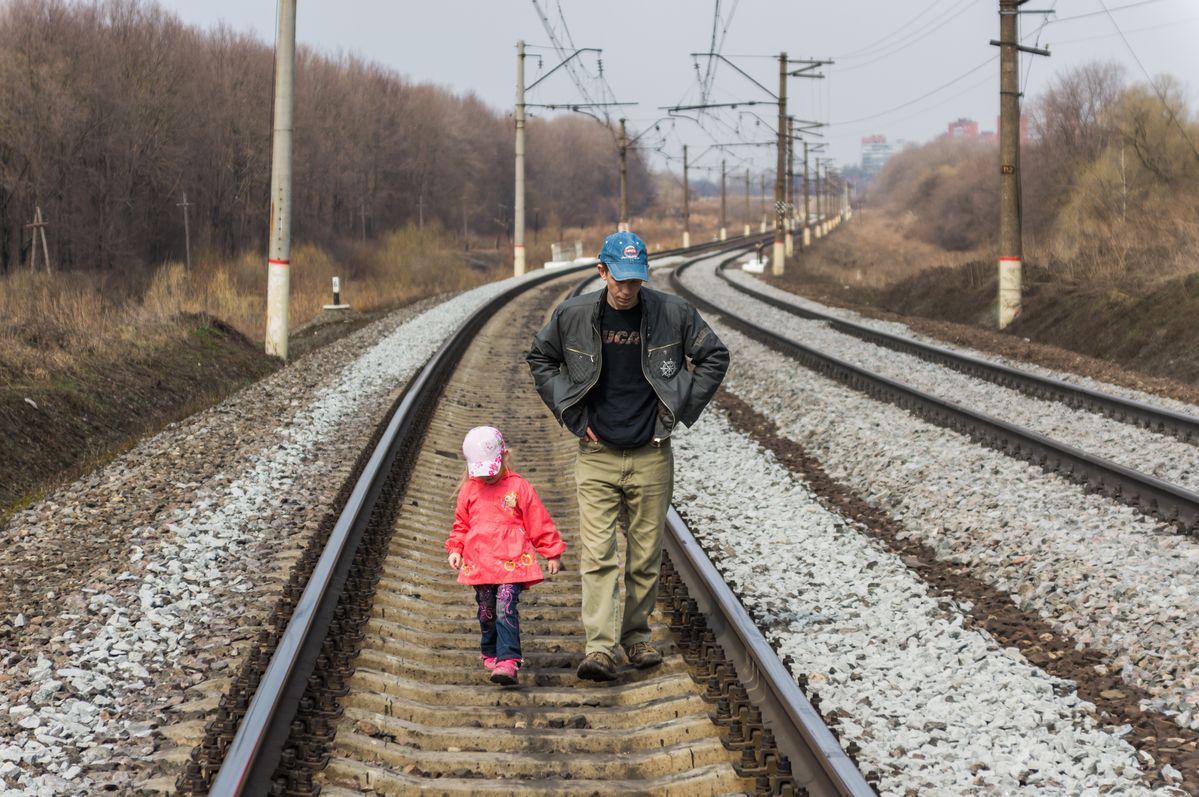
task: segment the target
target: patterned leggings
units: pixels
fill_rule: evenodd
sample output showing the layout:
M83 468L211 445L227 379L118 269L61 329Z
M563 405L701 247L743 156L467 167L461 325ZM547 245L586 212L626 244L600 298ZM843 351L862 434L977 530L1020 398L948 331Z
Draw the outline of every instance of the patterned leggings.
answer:
M521 658L520 632L518 602L522 587L521 583L507 583L496 585L476 585L475 590L481 634L481 651L484 656L493 656L499 661Z

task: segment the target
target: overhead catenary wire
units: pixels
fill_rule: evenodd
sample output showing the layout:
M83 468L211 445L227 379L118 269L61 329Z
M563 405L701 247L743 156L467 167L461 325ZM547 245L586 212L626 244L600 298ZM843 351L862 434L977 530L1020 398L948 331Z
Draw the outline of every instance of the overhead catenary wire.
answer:
M1114 12L1167 1L1168 0L1139 0L1138 2L1134 2L1098 11L1084 13L1058 18L1052 21L1051 24L1059 24L1085 18L1107 14Z
M1151 77L1117 23L1114 17L1103 0L1099 0L1100 5L1104 10L1134 60L1145 76L1150 86L1167 112L1171 120L1187 142L1196 159L1199 160L1199 150L1185 128L1177 118L1173 108L1169 104L1160 89Z
M1189 23L1199 20L1199 14L1182 18L1165 23L1137 28L1127 29L1122 32L1126 34L1133 34L1166 28L1173 28L1185 23ZM1058 47L1066 45L1111 38L1122 35L1118 32L1053 41L1053 46Z
M963 0L958 4L962 7L955 6L951 8L958 8L956 12L945 17L937 24L923 29L895 43L895 47L864 62L841 68L839 72L850 72L877 63L907 49L948 24L965 12L971 10L971 3L981 2L981 0Z
M829 123L829 126L841 126L879 118L917 103L957 83L988 65L994 63L1000 56L995 55L940 86L913 99L883 111L856 119L844 120Z
M856 57L866 57L862 54L868 54L873 51L876 47L917 21L933 8L944 0L932 0L934 1L905 23L894 29L882 37L867 45L857 50L842 54L831 56L835 60L841 60L852 59Z

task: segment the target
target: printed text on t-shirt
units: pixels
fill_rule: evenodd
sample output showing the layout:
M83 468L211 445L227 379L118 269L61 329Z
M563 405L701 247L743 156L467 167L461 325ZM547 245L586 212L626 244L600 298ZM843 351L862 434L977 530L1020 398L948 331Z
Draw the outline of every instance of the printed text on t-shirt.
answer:
M641 340L639 331L628 331L622 330L618 331L612 330L607 330L604 334L604 343L611 344L640 345Z

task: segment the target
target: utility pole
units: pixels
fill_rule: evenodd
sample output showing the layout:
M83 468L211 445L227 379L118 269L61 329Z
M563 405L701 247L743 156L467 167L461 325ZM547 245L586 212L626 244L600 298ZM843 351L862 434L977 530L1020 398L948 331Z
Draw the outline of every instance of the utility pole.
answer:
M794 255L794 237L793 233L794 223L794 164L793 160L794 152L794 118L788 115L787 150L787 177L786 181L787 207L785 241L785 254L789 257Z
M777 130L778 140L775 197L775 228L772 263L772 275L781 276L784 272L786 250L784 235L785 211L785 166L787 125L786 92L787 66L787 57L785 52L780 52L779 60L778 126Z
M802 245L805 249L811 246L810 211L810 188L809 165L809 145L807 141L803 141L803 191L804 195L802 227Z
M629 144L626 131L626 119L620 118L619 152L620 156L619 181L620 192L619 201L620 205L619 210L620 215L618 229L622 231L629 231L629 221L627 195L627 151Z
M750 202L750 172L748 168L745 173L745 203L744 226L744 234L747 238L750 234L751 215Z
M51 273L51 268L44 228L49 224L44 221L40 207L35 205L35 213L32 222L24 226L31 231L30 266L31 273L36 269L36 259L39 237L47 274Z
M191 204L187 201L186 192L182 192L182 202L176 205L183 208L185 231L185 254L186 258L185 262L187 271L190 272L191 268L190 247L189 215L188 211Z
M270 237L268 259L268 277L266 353L287 360L288 338L292 172L292 142L293 138L296 0L279 0L278 24L275 60L276 64L272 158Z
M775 231L772 258L772 273L777 276L783 273L785 258L784 228L786 208L786 197L784 184L786 163L787 112L786 77L824 78L821 74L809 74L822 65L833 64L831 60L807 59L789 62L785 52L779 53L779 91L776 95L722 54L715 52L701 53L691 53L692 57L716 58L724 62L768 95L777 103L779 114L777 129L777 155L775 189ZM728 103L715 103L687 106L683 105L667 108L672 113L683 111L722 107L737 107L741 105L756 105L759 101L740 101ZM801 64L800 68L788 72L789 63Z
M719 237L721 241L727 240L726 217L726 160L722 159L721 165L720 222L720 230Z
M760 232L765 234L767 227L766 198L766 175L763 171L760 175L760 190L759 195L761 210Z
M688 149L687 145L683 145L683 248L690 248L689 216L689 193L688 170Z
M815 229L816 237L819 238L823 236L823 225L824 211L822 199L823 193L823 187L821 177L821 159L816 157L815 170L816 185L815 190L816 218L816 227Z
M513 254L514 258L514 275L519 276L526 272L525 242L525 179L524 170L525 148L525 124L524 77L525 45L523 40L518 40L517 45L518 60L517 65L517 80L515 114L515 178Z
M1000 199L997 318L999 330L1006 327L1021 313L1022 249L1020 171L1020 99L1018 73L1018 51L1048 56L1050 51L1019 45L1018 40L1018 8L1029 0L999 0L1000 40L989 43L1000 48Z
M526 87L524 80L525 42L518 40L517 45L518 56L516 102L514 117L516 125L515 148L515 185L513 251L515 275L521 275L526 271L525 234L525 178L524 169L525 139L524 134L527 108L567 109L593 115L580 109L630 105L637 103L598 102L542 104L538 103L527 103L525 99L526 94L560 69L564 68L573 75L572 61L584 53L594 53L598 56L602 51L596 48L578 48L554 67ZM466 211L464 205L464 231L466 227ZM534 0L534 4L540 14L540 8ZM602 61L599 67L602 74Z

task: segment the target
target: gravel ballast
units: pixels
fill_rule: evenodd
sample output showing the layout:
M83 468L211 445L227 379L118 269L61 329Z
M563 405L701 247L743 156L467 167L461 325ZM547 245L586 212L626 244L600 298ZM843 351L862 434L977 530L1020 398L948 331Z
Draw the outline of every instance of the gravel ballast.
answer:
M1073 409L1061 403L1033 398L1016 390L960 373L912 355L887 349L831 329L826 322L808 320L764 304L728 286L709 265L684 271L685 283L721 307L826 354L975 411L1012 423L1162 480L1199 492L1199 451L1194 444L1081 409ZM834 315L872 328L948 348L956 348L915 335L903 325L855 317L847 311L830 309L764 284L734 267L725 271L730 279L798 306ZM993 361L1198 417L1199 408L1074 376L1004 361L978 352L961 351L972 356Z
M469 313L512 283L506 279L441 302L429 301L398 312L295 363L211 409L164 430L105 467L14 517L0 532L0 561L7 612L0 659L5 663L0 693L0 795L54 795L167 790L224 687L226 674L258 631L291 562L314 532L365 443L403 385Z
M1075 484L979 446L961 435L930 425L893 406L879 403L801 368L787 358L723 326L718 317L709 319L733 352L734 365L724 387L755 407L820 461L832 477L846 485L947 561L966 564L973 575L1012 597L1018 607L1041 615L1063 633L1108 654L1113 671L1153 696L1143 707L1163 711L1185 727L1195 727L1196 682L1199 677L1199 606L1196 602L1199 545L1126 506L1086 492Z
M1098 727L1068 682L1048 676L1013 649L1001 649L989 635L971 628L960 608L950 599L929 597L927 586L896 556L855 528L855 523L824 508L806 486L760 448L730 428L719 411L712 411L694 428L676 438L676 502L706 550L780 653L793 657L793 675L806 676L810 693L820 696L822 713L841 731L843 744L857 742L859 765L882 775L882 795L1043 794L1179 794L1178 790L1147 788L1131 745Z

